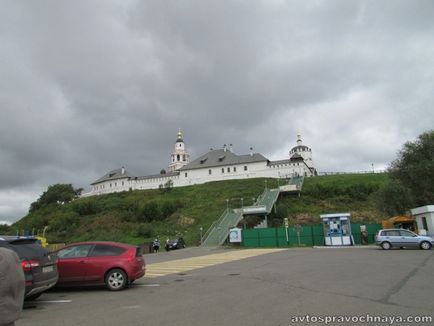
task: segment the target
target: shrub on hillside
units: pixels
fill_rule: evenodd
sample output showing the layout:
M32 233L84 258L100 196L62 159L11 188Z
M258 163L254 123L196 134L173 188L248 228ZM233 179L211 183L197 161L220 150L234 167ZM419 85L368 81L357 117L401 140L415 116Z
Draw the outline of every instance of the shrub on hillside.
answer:
M288 217L289 213L288 212L288 207L285 205L281 204L277 204L275 213L273 215L274 218L281 220Z
M138 205L136 212L136 217L139 222L144 222L161 221L166 219L172 215L181 206L180 202L176 201L148 201Z
M37 230L38 229L42 229L46 226L47 226L49 222L49 218L48 213L47 214L44 209L44 211L38 211L31 213L28 214L25 220L22 220L14 224L14 228L21 233L23 231L32 231L33 229Z
M135 230L135 236L143 238L151 238L154 236L154 232L152 227L150 224L144 223L139 223Z
M53 216L50 216L49 228L50 232L58 232L67 231L73 229L74 229L79 225L80 221L80 219L78 213L70 211L71 212L59 212Z
M101 210L99 206L99 203L94 199L96 198L85 198L78 200L71 203L71 209L77 213L81 216L87 215L91 215L99 213Z

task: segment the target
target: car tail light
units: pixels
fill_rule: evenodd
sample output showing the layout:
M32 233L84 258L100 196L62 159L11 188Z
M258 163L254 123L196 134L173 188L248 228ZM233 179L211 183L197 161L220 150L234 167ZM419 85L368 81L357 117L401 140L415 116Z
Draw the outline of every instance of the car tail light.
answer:
M39 261L35 260L25 260L21 262L21 265L23 269L23 271L31 271L35 268L40 266L40 265Z

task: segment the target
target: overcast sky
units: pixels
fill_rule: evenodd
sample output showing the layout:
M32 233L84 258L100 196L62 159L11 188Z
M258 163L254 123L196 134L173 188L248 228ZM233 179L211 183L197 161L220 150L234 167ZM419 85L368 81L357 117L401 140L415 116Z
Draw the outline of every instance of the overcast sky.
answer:
M0 221L15 221L26 214L30 204L51 184L68 183L88 189L90 184L110 170L123 166L134 175L154 174L167 167L178 129L183 129L186 146L193 159L213 148L232 143L237 154L247 154L250 147L270 159L285 159L295 143L297 132L301 133L304 144L312 148L314 162L318 171L356 171L386 168L406 141L414 141L420 133L434 127L434 1L347 1L281 1L273 0L217 1L109 0L37 1L2 0L0 15Z

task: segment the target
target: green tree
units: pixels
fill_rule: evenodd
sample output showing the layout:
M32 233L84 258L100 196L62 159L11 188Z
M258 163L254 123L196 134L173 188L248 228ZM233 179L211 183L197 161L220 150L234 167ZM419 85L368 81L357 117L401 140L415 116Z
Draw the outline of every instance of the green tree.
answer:
M382 190L380 194L383 198L382 204L384 211L389 212L394 211L398 213L403 213L412 207L428 205L434 203L434 130L421 134L416 141L404 143L403 150L399 151L397 159L392 162L389 171L391 180L389 184Z
M29 212L32 212L50 204L64 204L69 202L80 195L82 191L82 188L74 189L71 184L57 184L53 185L50 185L46 191L39 197L39 199L31 204Z
M380 208L389 216L402 215L406 214L409 208L413 206L412 201L412 196L410 190L406 187L398 180L393 179L381 188L380 189L377 194L377 199L380 205Z
M403 150L399 151L398 157L391 165L390 169L391 177L396 180L400 181L404 187L406 187L410 190L412 197L413 205L420 206L431 204L434 202L434 130L421 134L415 142L407 142L404 146Z
M7 234L12 231L12 229L9 225L5 224L0 224L0 234Z

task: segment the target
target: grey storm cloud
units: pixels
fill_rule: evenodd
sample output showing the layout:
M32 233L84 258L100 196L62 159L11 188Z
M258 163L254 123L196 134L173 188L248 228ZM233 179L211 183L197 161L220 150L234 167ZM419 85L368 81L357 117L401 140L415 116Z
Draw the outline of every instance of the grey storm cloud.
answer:
M2 1L0 20L0 220L12 221L24 215L28 207L48 185L62 182L85 188L109 170L123 166L136 175L154 174L167 167L178 127L184 131L186 145L193 158L210 149L233 143L236 152L246 153L250 146L271 159L284 159L295 142L297 132L301 132L304 142L312 148L315 163L319 171L353 171L387 167L403 144L433 126L434 24L434 3L430 1L278 1L147 1L10 1Z

